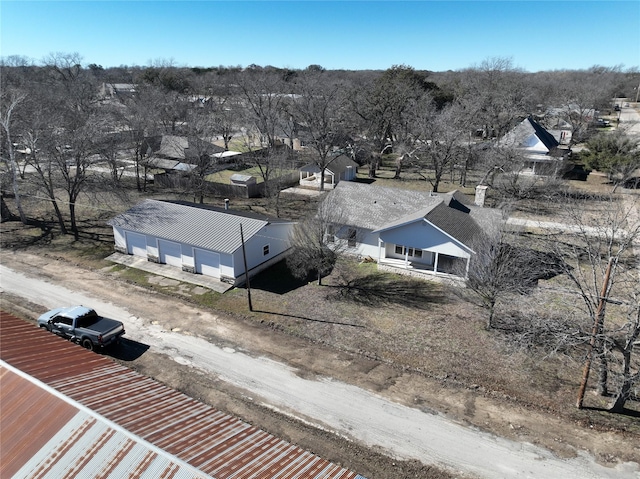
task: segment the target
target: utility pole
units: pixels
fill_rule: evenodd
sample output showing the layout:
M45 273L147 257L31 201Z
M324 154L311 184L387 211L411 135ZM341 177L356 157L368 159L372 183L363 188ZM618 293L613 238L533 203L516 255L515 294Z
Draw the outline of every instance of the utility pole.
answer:
M584 366L583 373L576 405L579 410L583 407L583 401L590 372L593 353L596 344L598 333L599 335L604 317L605 306L607 299L606 297L610 278L610 274L613 261L613 257L610 257L605 274L598 305L594 318L594 322L586 360Z
M249 277L249 272L247 266L246 251L244 239L243 232L242 224L240 224L240 232L242 247L243 256L245 272L245 279L247 288L248 298L248 303L249 311L253 311L251 296L250 282Z

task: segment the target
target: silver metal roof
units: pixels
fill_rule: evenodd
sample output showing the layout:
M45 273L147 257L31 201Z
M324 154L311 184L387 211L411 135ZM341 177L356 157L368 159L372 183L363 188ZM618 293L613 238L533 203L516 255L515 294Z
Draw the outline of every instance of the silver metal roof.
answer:
M231 254L241 247L240 225L242 225L245 242L274 220L265 217L261 218L243 213L197 205L193 205L146 199L126 212L117 216L107 223L112 226L177 242L187 244L200 248L227 254ZM275 220L282 223L289 223L283 220Z

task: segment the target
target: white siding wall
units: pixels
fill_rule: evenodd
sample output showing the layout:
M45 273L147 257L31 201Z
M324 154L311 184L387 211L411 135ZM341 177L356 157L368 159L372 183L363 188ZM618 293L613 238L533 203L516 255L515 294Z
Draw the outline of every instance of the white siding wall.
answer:
M386 243L392 243L421 249L457 257L469 258L470 252L460 243L456 241L427 222L422 220L397 228L382 232L379 237Z
M281 254L290 247L290 235L293 224L280 224L278 225L269 225L246 242L248 268L251 269ZM219 268L221 277L236 278L244 274L244 264L241 247L233 254L219 253ZM181 243L182 266L188 268L195 268L195 246ZM159 257L159 244L165 241L155 237L145 236L147 254ZM123 249L127 249L126 234L124 229L114 227L114 233L115 245ZM269 253L264 256L263 249L265 245L269 245Z
M461 244L425 221L421 220L413 223L380 233L363 230L358 230L356 247L348 247L346 239L335 239L340 245L341 250L348 254L354 255L369 256L377 261L379 255L378 244L381 238L384 244L381 258L385 257L384 248L396 244L452 256L466 258L470 257L469 251ZM338 234L341 238L346 238L348 228L342 228ZM430 255L424 253L423 262L429 264Z
M249 270L279 255L290 248L290 236L292 229L292 224L270 224L246 242L247 264ZM244 265L241 248L235 253L235 268L236 276L244 273ZM264 256L263 251L265 245L269 245L269 253Z
M124 231L120 228L116 227L113 227L113 231L115 243L115 246L119 248L126 249L126 244L125 235Z

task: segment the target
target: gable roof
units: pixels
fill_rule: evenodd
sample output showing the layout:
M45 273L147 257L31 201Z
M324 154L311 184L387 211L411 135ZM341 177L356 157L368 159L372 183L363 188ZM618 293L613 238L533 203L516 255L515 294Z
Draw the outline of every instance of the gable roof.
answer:
M379 232L421 220L426 220L456 240L468 246L473 238L491 230L500 222L501 214L498 210L463 204L469 202L465 195L458 191L442 194L399 189L341 181L330 194L332 206L340 209L340 222L348 225Z
M330 160L328 166L324 169L336 175L340 174L347 170L348 167L354 168L358 168L358 163L353 160L347 155L343 153L340 153L334 158ZM299 171L314 173L321 172L317 165L312 163L304 166Z
M24 320L0 311L0 381L0 415L2 422L2 460L0 464L0 477L165 477L197 479L252 477L309 477L331 479L365 479L355 473L268 433L257 427L187 396L106 357L86 350L80 346L53 335Z
M455 239L468 246L472 243L473 238L477 237L482 234L482 230L469 214L449 206L444 201L426 214L425 219Z
M194 137L190 138L182 136L172 135L163 135L146 138L148 153L163 158L179 160L197 159L201 155L207 155L212 156L215 154L225 152L225 149L212 143Z
M391 223L425 209L434 207L443 200L426 192L390 188L351 182L340 182L329 195L333 206L339 209L342 223L366 229L376 230L387 226ZM406 217L405 222L410 220Z
M255 236L268 224L287 223L291 222L255 214L229 210L208 205L146 199L125 212L113 218L107 224L130 231L158 237L172 241L188 244L200 248L227 254L231 254L241 247L240 225L242 225L245 242Z
M504 136L500 141L500 145L546 154L556 149L560 145L556 138L537 122L532 117L528 117Z

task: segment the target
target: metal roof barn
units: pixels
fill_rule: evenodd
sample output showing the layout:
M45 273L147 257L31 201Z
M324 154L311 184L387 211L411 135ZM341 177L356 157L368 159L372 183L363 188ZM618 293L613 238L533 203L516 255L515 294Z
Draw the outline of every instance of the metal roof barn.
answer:
M230 415L221 412L114 362L108 358L84 349L7 313L0 312L0 426L2 433L0 444L0 477L113 477L234 478L365 479L359 475L267 433Z

